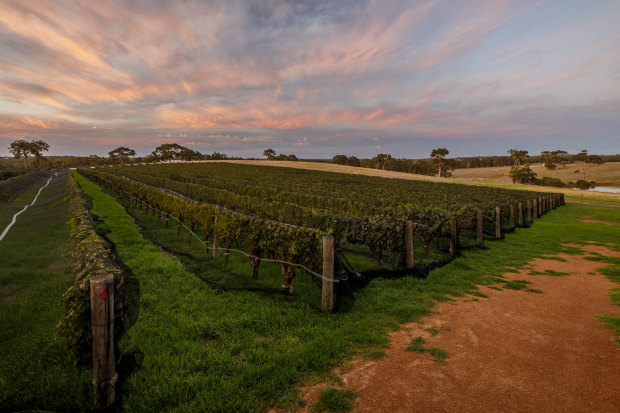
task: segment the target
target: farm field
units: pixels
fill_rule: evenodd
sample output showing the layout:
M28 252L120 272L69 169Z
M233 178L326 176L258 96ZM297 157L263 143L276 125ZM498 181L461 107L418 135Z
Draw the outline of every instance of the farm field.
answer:
M512 183L508 175L511 167L458 169L453 171L453 177L449 178L410 174L408 173L357 167L343 165L309 162L269 161L259 160L230 160L225 162L255 165L265 165L335 172L411 180L416 180L459 183L471 185L478 185L543 192L564 193L568 199L581 200L583 195L585 200L590 200L610 202L618 202L620 197L616 194L577 190L569 188L557 188L517 184ZM620 175L620 162L610 162L602 165L595 165L588 168L587 176L588 180L602 181L606 185L612 183L617 186ZM546 176L559 178L566 182L575 180L576 175L571 165L552 171L545 169L543 165L532 165L532 169L537 173L539 177Z
M416 265L431 270L431 262L445 263L425 276L381 276L367 279L367 285L349 292L336 289L336 312L321 312L321 280L300 269L292 282L293 294L283 293L281 265L262 261L257 279L252 278L252 265L246 256L231 252L227 264L222 253L216 260L195 236L188 244L189 220L179 231L172 219L166 227L159 215L136 206L135 199L105 191L84 177L77 175L78 182L92 203L91 211L97 218L98 233L105 235L126 271L136 277L140 284L140 311L138 320L119 344L125 365L118 391L120 408L129 411L266 411L272 408L291 410L312 408L317 402L303 397L304 385L327 382L340 386L340 377L331 369L350 365L350 360L381 361L391 350L391 334L402 329L405 323L422 320L443 303L485 301L487 286L502 288L516 270L524 268L534 258L563 252L573 254L577 251L564 243L584 244L590 241L619 250L617 226L578 221L585 214L592 220L618 221L614 208L583 204L570 204L548 212L530 227L507 232L502 240L493 241L493 235L485 234L485 249L475 248L475 239L463 229L460 255L450 262L445 229L437 230L426 257L419 233L415 239ZM350 244L348 257L355 270L376 269L376 260L367 247ZM386 248L384 267L389 270L403 265L392 259ZM120 177L137 167L103 169ZM89 395L82 394L72 405L88 406ZM546 295L517 290L524 297ZM37 382L33 373L33 383L45 387L45 380ZM613 337L613 330L604 328L608 337ZM212 233L206 243L211 246L214 238ZM82 370L67 366L67 372ZM3 401L2 408L10 405Z

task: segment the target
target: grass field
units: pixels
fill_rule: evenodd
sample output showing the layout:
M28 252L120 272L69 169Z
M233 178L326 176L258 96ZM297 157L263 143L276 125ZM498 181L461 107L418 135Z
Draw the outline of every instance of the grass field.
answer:
M19 216L15 224L0 244L0 346L2 356L0 360L0 411L13 411L34 409L60 411L82 411L92 404L92 374L90 369L74 367L67 358L63 340L56 334L55 326L62 316L61 297L66 288L70 269L70 264L63 254L69 249L69 227L65 224L69 217L69 211L65 184L63 179L51 183L49 187L42 191L36 204ZM4 228L14 214L32 201L40 187L35 187L23 193L11 203L0 205L0 229Z
M338 313L324 313L319 310L319 284L307 274L299 273L293 283L296 292L291 296L282 295L279 288L281 282L279 266L262 266L258 282L251 280L248 259L232 256L228 267L224 266L222 257L214 261L195 240L188 246L186 232L177 237L174 227L167 229L154 217L130 209L136 221L120 205L90 182L80 177L79 182L93 201L93 211L105 224L108 238L114 243L118 256L140 282L141 304L139 321L129 332L125 348L139 349L144 359L121 389L123 407L129 411L175 410L186 411L262 411L274 405L294 409L300 401L295 388L299 382L318 380L334 366L353 356L380 357L387 343L386 332L429 313L434 303L469 294L475 300L480 295L475 285L503 283L502 274L523 266L533 258L558 252L581 253L577 248L565 247L563 243L580 244L591 241L620 250L620 227L582 223L577 219L585 214L595 219L618 222L618 208L583 204L571 204L550 212L528 229L518 229L503 240L487 243L487 249L469 249L449 264L434 271L426 278L375 279L366 288L356 291L354 297L341 297ZM620 264L606 269L608 275L616 280L620 277Z

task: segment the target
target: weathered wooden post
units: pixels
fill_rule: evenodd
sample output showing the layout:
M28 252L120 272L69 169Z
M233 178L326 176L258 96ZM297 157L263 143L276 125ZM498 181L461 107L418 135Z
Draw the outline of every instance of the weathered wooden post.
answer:
M457 227L457 223L455 217L453 217L450 222L450 253L451 257L455 257L457 252L458 239Z
M484 242L483 235L483 214L482 210L478 209L477 214L477 246L482 247Z
M213 259L217 259L218 258L219 250L219 240L216 228L217 226L217 216L215 216L214 226L213 239L213 245L212 249L213 255Z
M543 212L542 197L539 197L538 200L538 210L539 208L538 215L539 217L542 216Z
M527 200L527 222L529 226L532 222L532 204L531 200Z
M333 290L334 268L334 236L322 236L323 251L322 292L322 309L325 311L331 311L333 308Z
M501 210L500 206L496 206L496 226L495 224L496 230L496 238L499 239L501 238Z
M519 202L519 210L518 223L519 227L523 227L524 225L524 221L523 206L523 202Z
M188 238L187 241L189 245L191 242L191 238L194 232L195 224L194 222L191 222L190 229L188 234Z
M405 223L405 246L406 252L405 250L406 255L405 259L406 263L406 270L414 270L414 252L413 229L413 225L412 221L407 220Z
M90 294L92 341L93 371L94 397L95 409L101 409L111 406L115 400L115 384L118 377L115 372L114 337L114 278L112 274L94 276L90 281Z
M510 229L513 230L515 229L515 215L514 206L515 205L511 204L509 206L509 217Z
M538 218L539 217L538 210L538 202L537 198L534 198L533 203L534 218Z

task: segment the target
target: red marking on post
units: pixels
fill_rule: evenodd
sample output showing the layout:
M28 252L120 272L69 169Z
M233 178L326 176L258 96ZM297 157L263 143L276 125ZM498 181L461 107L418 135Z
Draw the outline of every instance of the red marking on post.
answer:
M99 298L102 299L107 299L108 297L108 292L106 287L99 295Z

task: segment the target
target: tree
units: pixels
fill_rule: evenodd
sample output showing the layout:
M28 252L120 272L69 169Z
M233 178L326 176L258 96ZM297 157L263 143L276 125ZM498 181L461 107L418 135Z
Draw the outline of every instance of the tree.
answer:
M267 157L268 160L272 160L275 158L276 154L275 150L269 148L265 150L264 149L263 155Z
M433 149L431 152L430 157L434 159L434 162L439 172L439 176L442 176L442 168L446 165L446 161L445 158L449 153L448 149L442 148L436 148L438 149Z
M158 160L162 161L174 159L178 159L180 155L183 151L189 149L175 143L166 143L157 147L151 154L152 157Z
M123 165L125 160L126 162L131 157L136 156L136 154L135 150L125 147L120 147L113 150L108 153L110 158L115 161L120 161L120 164Z
M556 169L558 165L567 163L567 159L566 157L568 153L566 151L558 150L555 151L545 151L541 152L541 160L546 168L552 170Z
M603 164L604 162L603 157L596 155L588 155L587 149L586 151L585 149L580 152L572 157L572 162L576 163L581 165L582 179L584 181L586 181L586 168L589 166L599 164ZM575 173L579 173L580 171L576 169Z
M518 168L522 165L528 163L527 157L528 158L529 157L528 152L529 151L522 150L510 149L508 152L513 162L513 168Z
M41 140L33 140L29 142L20 139L20 140L13 141L10 145L9 150L17 160L18 159L23 156L25 169L28 169L28 156L32 155L38 158L42 156L42 151L49 151L49 144Z
M392 160L392 156L389 154L385 154L381 153L383 154L378 154L374 157L371 160L372 163L375 169L380 169L385 170L388 163Z
M533 172L529 166L525 165L520 167L512 167L510 173L509 173L514 183L519 183L523 184L528 183L532 183L536 177L536 173Z

